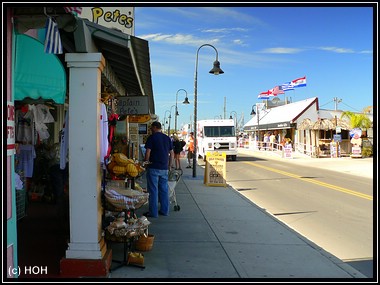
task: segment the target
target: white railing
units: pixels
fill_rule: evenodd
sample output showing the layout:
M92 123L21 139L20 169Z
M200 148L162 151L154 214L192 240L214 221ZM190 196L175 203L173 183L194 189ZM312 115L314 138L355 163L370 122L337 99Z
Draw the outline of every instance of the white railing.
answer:
M310 145L297 142L294 145L294 149L297 153L306 155L307 156L313 157L317 157L316 148L317 147L313 146Z

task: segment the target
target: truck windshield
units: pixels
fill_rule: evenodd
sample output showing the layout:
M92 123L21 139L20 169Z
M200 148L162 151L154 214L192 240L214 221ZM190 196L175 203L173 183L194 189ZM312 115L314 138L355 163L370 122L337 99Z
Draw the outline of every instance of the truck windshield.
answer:
M231 137L235 136L235 131L233 126L205 126L204 129L204 136L207 137Z

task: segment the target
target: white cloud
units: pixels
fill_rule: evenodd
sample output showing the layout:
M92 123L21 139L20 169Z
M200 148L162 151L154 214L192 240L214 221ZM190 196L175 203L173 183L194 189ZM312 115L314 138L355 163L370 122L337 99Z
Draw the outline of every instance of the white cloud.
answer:
M261 51L261 53L265 53L280 54L292 54L301 52L304 50L297 48L289 48L279 47L277 48L268 48Z
M322 50L335 52L338 53L353 53L355 52L351 49L342 48L334 47L321 47L320 49Z
M219 39L213 38L215 39L204 39L196 37L190 34L189 35L183 34L164 34L156 33L158 34L153 34L143 35L139 36L140 38L154 42L165 42L170 44L183 45L194 46L201 45L207 42L211 44L215 44L219 42Z
M250 30L243 28L221 28L217 29L209 29L203 30L200 32L211 33L222 33L239 32L247 32Z

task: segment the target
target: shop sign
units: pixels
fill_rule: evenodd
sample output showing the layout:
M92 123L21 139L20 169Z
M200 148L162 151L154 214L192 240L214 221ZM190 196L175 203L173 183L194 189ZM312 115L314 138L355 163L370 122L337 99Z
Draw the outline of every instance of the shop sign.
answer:
M15 112L14 103L9 101L7 101L7 155L10 156L14 154L15 154Z
M334 142L342 142L342 138L340 134L335 134L337 135L333 135L333 138Z
M82 11L80 17L85 18L92 22L108 28L114 28L121 31L126 34L134 36L134 7L82 7Z
M119 116L124 115L144 115L149 114L148 105L148 96L125 96L121 97L118 97L117 104L117 112Z
M226 187L226 153L224 152L207 152L206 155L206 162L204 178L204 183L208 186L222 186Z
M361 155L361 147L352 147L352 155Z
M284 151L284 158L292 158L292 145L290 144L286 144L288 145L285 145L283 149Z
M149 115L130 115L132 116L128 116L128 122L131 123L145 123L149 121L150 119L151 121L151 116Z

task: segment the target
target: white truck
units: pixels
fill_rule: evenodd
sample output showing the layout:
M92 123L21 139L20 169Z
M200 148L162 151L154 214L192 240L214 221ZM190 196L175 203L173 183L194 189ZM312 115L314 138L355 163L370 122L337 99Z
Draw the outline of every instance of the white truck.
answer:
M234 119L210 119L208 120L199 120L197 123L197 136L196 140L197 146L197 155L201 156L205 161L207 152L225 152L227 158L231 158L234 162L236 160L238 151L237 150L237 140Z

